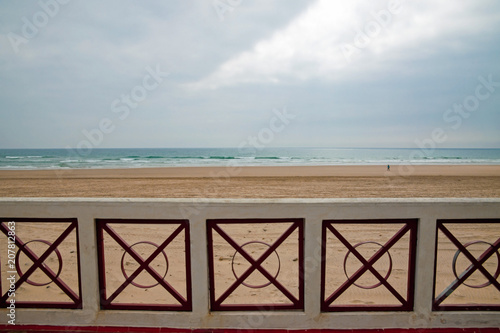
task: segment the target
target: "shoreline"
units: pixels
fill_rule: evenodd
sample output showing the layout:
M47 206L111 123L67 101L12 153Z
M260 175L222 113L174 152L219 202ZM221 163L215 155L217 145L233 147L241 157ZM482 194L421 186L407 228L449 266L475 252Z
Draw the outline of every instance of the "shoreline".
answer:
M500 177L500 165L486 165L393 165L389 172L386 165L345 165L323 166L205 166L134 168L104 169L58 169L14 170L0 170L0 179L80 179L84 178L91 179L109 179L118 178L122 179L143 178L192 178L265 177L414 177L419 176L452 177L464 176L471 177Z

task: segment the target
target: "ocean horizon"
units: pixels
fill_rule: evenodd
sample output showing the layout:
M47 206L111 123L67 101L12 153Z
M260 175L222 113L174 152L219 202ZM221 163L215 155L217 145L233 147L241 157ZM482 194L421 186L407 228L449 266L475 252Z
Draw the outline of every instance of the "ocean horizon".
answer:
M96 169L166 167L212 166L271 166L356 165L402 165L406 164L419 165L482 165L500 165L500 149L478 149L442 148L425 150L412 148L319 148L264 148L260 149L246 148L105 148L93 149L83 154L71 149L0 149L0 169L7 170L71 169Z

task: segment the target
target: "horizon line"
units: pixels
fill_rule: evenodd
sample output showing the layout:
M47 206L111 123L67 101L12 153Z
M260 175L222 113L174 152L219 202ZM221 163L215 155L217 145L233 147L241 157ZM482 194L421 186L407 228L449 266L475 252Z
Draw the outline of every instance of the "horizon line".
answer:
M118 149L235 149L250 150L281 149L403 149L408 150L412 149L421 150L460 149L475 149L479 150L496 149L500 149L500 147L441 147L431 148L409 147L345 147L323 146L274 146L270 147L257 148L249 147L242 147L244 148L236 147L97 147L90 149L93 150ZM37 148L33 147L27 148L4 148L0 147L0 150L60 150L79 149L75 147L70 147L62 148L58 147L44 148Z

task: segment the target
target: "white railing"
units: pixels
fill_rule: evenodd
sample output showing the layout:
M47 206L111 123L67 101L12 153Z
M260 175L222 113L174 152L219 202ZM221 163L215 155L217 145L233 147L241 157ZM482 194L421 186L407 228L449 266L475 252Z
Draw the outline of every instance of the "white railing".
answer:
M500 199L145 199L20 198L2 198L0 202L0 218L6 219L27 218L76 218L78 222L79 254L81 273L81 309L16 308L16 324L95 326L139 326L185 328L213 328L268 329L272 328L305 329L436 328L500 327L500 312L488 310L460 311L433 311L437 221L451 219L500 219ZM303 273L304 293L303 304L301 310L259 311L211 311L210 298L210 261L207 254L207 219L303 219L304 232L303 241ZM409 311L365 311L361 308L339 312L321 312L321 305L323 300L322 289L321 256L323 221L331 220L369 220L412 219L417 221L413 309ZM192 281L192 310L186 311L102 310L100 301L97 219L150 219L189 220L191 273ZM7 323L9 310L1 309L0 315ZM3 292L8 281L2 281Z

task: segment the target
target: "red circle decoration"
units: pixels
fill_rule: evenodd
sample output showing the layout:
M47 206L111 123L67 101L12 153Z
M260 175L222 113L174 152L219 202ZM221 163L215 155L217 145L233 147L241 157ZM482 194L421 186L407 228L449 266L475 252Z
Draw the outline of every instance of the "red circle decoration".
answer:
M353 282L353 285L363 289L373 289L378 287L383 284L382 283L382 282L377 283L373 285L369 286L360 285ZM384 280L387 281L392 271L392 258L389 252L389 251L384 252L389 256L389 268ZM354 245L353 248L356 248L362 245L369 244L375 244L383 248L384 246L377 242L371 241L367 241L365 242L361 242ZM346 276L349 281L351 279L348 275L346 266L348 257L350 255L351 251L349 250L346 255L344 259L344 264L343 262L345 276Z
M58 258L59 265L58 270L56 275L52 277L50 281L46 283L40 283L34 282L26 278L26 282L31 285L36 286L43 286L48 285L58 278L62 270L63 264L62 256L61 255L57 248L53 250L56 254ZM19 258L20 254L22 251L21 249L26 247L29 243L36 242L44 243L50 247L53 244L50 242L45 240L41 240L37 239L38 240L32 240L23 244L23 245L19 247L19 249L16 254L16 261L15 263L17 272L18 272L20 278L25 274L21 271L21 267L19 265Z
M271 281L267 283L260 285L254 285L246 283L243 281L241 284L249 288L257 289L259 288L263 288L270 285L272 283ZM266 247L270 247L272 246L264 242L258 241L249 241L251 242L244 243L241 247L241 249L246 246L250 244L262 244L268 246ZM278 268L276 273L274 277L274 279L276 279L280 272L281 265L280 260L281 259L275 249L274 252L275 253L278 260ZM232 261L231 264L233 275L234 275L237 280L239 277L236 273L234 267L234 261L235 257L238 252L237 250L233 255Z
M158 285L159 283L158 281L156 284L148 285L142 285L133 281L129 282L134 286L140 288L146 289L148 288L152 288ZM146 244L151 245L157 248L160 246L158 244L148 241L141 241L133 244L128 248L130 249L139 244ZM122 256L121 261L121 267L122 273L125 278L126 279L130 278L129 277L126 272L124 266L124 258L127 252L125 251ZM165 272L161 279L163 279L166 277L169 267L168 257L167 256L163 249L161 252L162 253L164 258L165 258L166 266Z
M455 277L457 280L459 279L458 275L456 271L456 264L459 254L463 252L461 250L457 250L454 256L452 263L452 267L453 273ZM497 256L497 269L494 275L493 274L494 279L497 279L500 275L500 255L498 251L499 250L495 251L495 252ZM463 246L466 248L471 245L476 244L484 244L488 245L493 248L493 244L483 241L474 241L463 244ZM483 288L488 286L492 283L490 281L483 283L485 284L475 285L470 285L465 283L465 281L461 283L468 287L473 288Z

